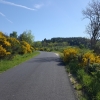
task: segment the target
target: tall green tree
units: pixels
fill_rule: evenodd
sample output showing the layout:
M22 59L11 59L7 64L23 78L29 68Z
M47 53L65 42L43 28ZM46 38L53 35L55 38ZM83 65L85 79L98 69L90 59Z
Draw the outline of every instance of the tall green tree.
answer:
M36 42L35 41L33 46L36 48L41 48L42 47L42 43L39 41Z
M27 30L29 31L24 31L23 33L19 35L18 39L21 41L25 41L31 45L32 45L34 41L34 37L31 30Z
M17 32L16 31L12 31L14 32L10 33L10 37L17 38Z

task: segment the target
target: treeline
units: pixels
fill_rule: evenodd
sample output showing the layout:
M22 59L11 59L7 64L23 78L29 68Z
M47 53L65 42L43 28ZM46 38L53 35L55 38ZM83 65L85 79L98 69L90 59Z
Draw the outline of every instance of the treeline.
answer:
M34 46L37 50L46 51L62 51L68 46L76 46L80 48L90 48L90 39L85 38L81 37L71 37L67 38L58 37L58 38L45 39L47 38L43 39L45 40L34 42Z
M89 47L90 45L90 39L85 38L81 37L75 37L63 38L60 37L56 38L52 38L49 40L48 40L45 38L42 42L42 44L47 43L47 44L50 43L58 43L58 45L63 46L68 46L66 45L75 46L82 46L82 45L86 47Z
M7 35L2 32L0 32L0 59L4 59L4 58L8 59L12 59L16 54L19 54L23 55L21 54L32 53L34 51L33 42L34 36L32 36L31 31L24 31L23 33L18 36L17 33L18 32L13 32L9 34L11 35Z

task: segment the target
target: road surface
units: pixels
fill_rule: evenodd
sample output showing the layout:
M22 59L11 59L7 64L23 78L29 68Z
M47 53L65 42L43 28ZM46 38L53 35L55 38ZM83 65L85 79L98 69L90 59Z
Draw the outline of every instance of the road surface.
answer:
M67 74L64 68L64 66L59 57L59 56L54 53L48 52L41 52L41 54L40 55L25 62L5 72L1 74L0 75L0 100L76 100L73 90L71 85Z

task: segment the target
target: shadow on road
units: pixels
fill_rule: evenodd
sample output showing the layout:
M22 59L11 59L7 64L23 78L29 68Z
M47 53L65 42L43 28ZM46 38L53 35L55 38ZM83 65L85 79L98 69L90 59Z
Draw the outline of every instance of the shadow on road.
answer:
M55 57L44 57L40 58L35 58L27 62L31 63L36 62L40 63L47 62L53 62L51 63L55 62L59 62L56 64L59 66L64 66L64 65L63 61L59 58Z

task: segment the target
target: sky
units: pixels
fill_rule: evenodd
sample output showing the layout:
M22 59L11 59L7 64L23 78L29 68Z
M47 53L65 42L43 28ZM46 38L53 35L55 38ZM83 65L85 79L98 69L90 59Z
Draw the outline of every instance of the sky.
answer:
M27 30L31 30L32 31L32 35L36 38L33 39L36 41L40 41L44 39L44 38L49 39L53 38L54 37L84 37L88 38L89 37L88 34L85 33L86 26L88 25L88 20L86 19L83 20L82 10L83 10L87 7L90 0L0 0L0 30L8 35L14 31L16 31L18 35L22 34L23 32Z

